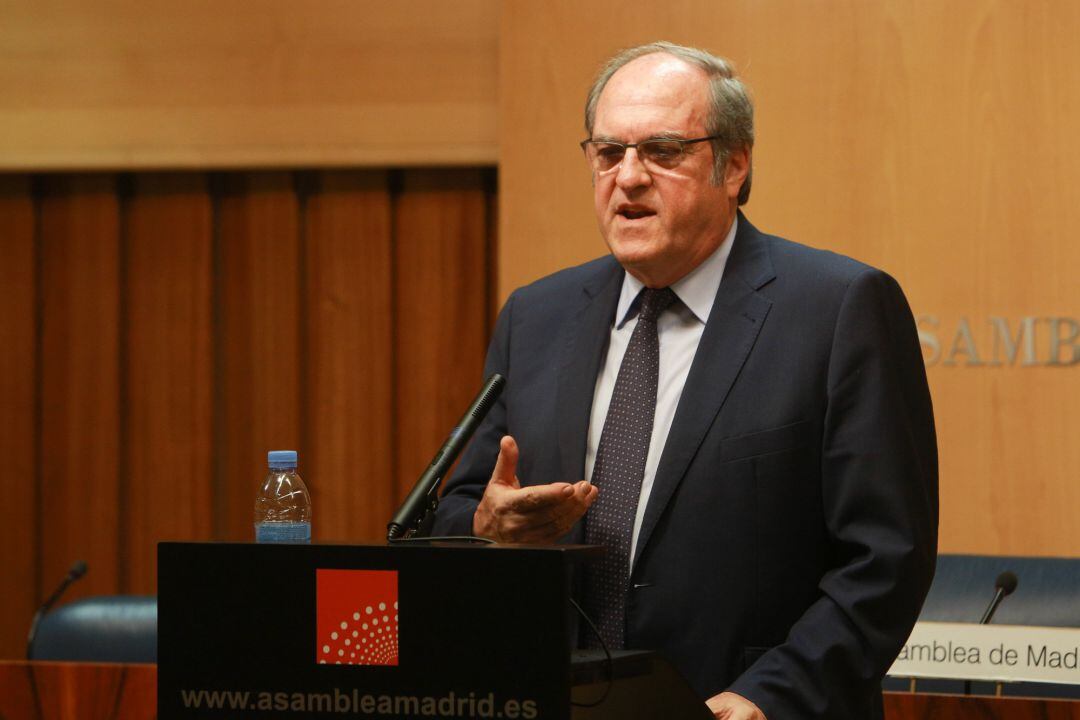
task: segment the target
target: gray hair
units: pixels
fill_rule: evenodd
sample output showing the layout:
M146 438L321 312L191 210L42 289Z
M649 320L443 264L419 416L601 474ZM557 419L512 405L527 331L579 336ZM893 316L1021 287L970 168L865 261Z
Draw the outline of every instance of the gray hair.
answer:
M731 63L725 59L699 49L661 41L622 50L608 61L601 69L589 91L585 108L585 130L592 137L597 106L602 92L611 77L623 66L636 59L650 54L661 53L671 55L705 71L709 79L712 103L706 118L706 132L719 138L711 142L715 157L712 181L716 184L721 184L726 163L731 152L740 149L751 150L754 140L753 105L746 87L736 75ZM738 193L738 204L743 206L749 199L753 168L749 168L746 178Z

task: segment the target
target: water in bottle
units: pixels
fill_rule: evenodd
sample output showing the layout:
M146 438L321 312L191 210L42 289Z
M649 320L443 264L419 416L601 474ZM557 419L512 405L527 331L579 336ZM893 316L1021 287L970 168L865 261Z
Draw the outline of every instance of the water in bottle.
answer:
M311 536L311 501L307 488L297 472L297 452L290 450L268 452L268 473L256 498L254 518L256 543L309 543Z

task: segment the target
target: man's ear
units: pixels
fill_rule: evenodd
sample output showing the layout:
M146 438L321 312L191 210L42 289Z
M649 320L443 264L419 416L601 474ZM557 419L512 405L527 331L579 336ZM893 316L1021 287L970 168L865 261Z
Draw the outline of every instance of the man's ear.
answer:
M732 199L737 198L750 169L751 157L751 152L749 148L741 148L730 152L724 167L724 185L727 195Z

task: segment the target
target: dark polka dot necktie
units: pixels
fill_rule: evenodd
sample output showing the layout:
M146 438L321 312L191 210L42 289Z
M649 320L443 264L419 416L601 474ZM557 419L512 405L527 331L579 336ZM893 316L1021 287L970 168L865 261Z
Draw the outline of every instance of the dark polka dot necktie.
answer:
M646 288L641 292L639 315L620 366L598 447L591 480L599 489L599 495L585 517L585 543L605 546L607 550L603 558L584 567L582 595L585 610L595 622L609 649L624 648L626 596L629 582L630 544L655 415L659 368L659 345L656 319L677 298L670 288L655 290ZM588 631L583 629L582 643L587 647L599 647L599 643Z

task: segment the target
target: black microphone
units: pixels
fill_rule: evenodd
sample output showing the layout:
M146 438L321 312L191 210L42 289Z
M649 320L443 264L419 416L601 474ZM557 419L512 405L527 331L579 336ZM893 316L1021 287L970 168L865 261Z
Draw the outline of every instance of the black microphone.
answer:
M42 604L35 613L32 619L27 640L26 656L28 660L32 659L31 653L40 620L52 607L71 584L83 577L87 571L87 565L82 559L73 563L65 577L56 589Z
M979 623L981 625L989 624L994 614L1004 598L1014 592L1018 584L1018 578L1012 571L1004 571L998 575L995 581L995 595L984 613ZM972 680L965 680L964 685L964 695L971 695L972 691Z
M993 616L1001 602L1004 598L1014 592L1018 584L1018 578L1012 571L1003 571L997 578L995 582L995 594L990 604L987 608L978 624L989 624Z
M438 505L438 488L444 476L455 461L500 395L505 384L505 378L496 373L489 378L459 423L450 433L448 437L388 525L387 540L392 541L410 537L423 529Z

